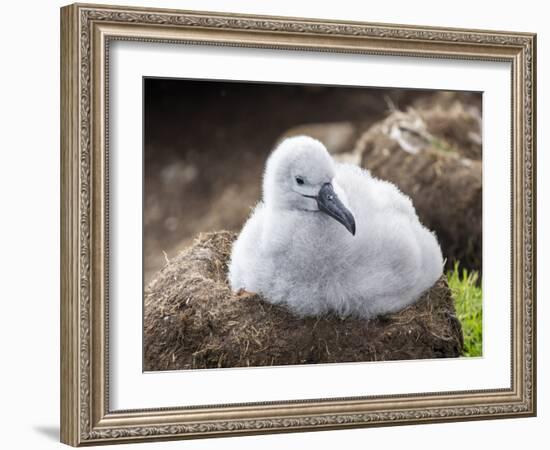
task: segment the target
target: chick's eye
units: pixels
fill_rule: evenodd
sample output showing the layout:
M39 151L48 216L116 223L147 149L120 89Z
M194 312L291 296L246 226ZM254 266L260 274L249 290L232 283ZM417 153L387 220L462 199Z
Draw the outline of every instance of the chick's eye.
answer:
M300 177L295 177L296 183L299 185L303 185L304 183L304 179Z

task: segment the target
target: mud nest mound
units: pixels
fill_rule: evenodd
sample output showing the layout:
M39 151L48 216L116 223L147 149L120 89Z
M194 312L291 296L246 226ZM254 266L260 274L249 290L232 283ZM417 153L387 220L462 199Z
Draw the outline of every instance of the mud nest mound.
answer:
M299 319L283 307L269 304L256 295L236 295L231 292L226 279L227 265L235 234L225 231L200 235L192 245L166 264L145 290L144 345L144 367L145 371L209 368L286 365L291 364L325 363L455 357L461 356L463 338L460 323L455 315L453 299L444 277L414 305L398 313L368 321L354 318L341 318L331 315Z

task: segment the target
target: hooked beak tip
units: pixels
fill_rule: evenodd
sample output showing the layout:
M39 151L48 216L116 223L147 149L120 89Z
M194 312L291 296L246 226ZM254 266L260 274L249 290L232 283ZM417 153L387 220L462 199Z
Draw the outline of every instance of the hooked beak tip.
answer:
M355 236L356 232L356 227L355 220L352 214L350 213L349 212L349 216L345 222L346 223L342 223L347 230L354 236Z

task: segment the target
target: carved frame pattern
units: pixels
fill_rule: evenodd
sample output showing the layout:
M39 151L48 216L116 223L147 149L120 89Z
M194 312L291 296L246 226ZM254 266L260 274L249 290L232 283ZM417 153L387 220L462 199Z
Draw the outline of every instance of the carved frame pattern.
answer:
M536 222L535 199L535 74L536 36L532 34L358 23L339 23L327 21L88 5L73 5L62 8L62 330L61 342L62 360L62 441L75 446L80 445L167 438L185 438L407 423L416 423L534 415L536 410L535 321L535 232ZM112 39L189 43L284 49L507 61L512 62L513 82L512 152L513 160L513 301L512 389L505 390L396 396L383 398L362 398L238 405L234 409L221 405L200 409L112 412L108 409L107 330L108 304L105 293L108 277L104 266L108 249L105 236L108 202L105 192L108 136L107 112L102 101L107 95L106 71L109 43ZM285 406L292 406L294 413L284 413Z

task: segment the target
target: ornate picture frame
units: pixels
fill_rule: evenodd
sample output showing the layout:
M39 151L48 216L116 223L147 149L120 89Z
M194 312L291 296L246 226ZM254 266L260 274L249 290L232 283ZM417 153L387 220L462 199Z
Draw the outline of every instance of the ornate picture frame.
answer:
M154 9L75 4L61 8L61 441L72 446L172 439L320 430L344 428L532 416L536 414L536 134L536 34L363 23ZM511 384L509 388L315 400L298 400L221 405L113 411L109 405L109 335L108 268L109 152L108 69L110 44L117 40L275 49L481 61L499 61L511 64L511 140L512 146L511 223Z

